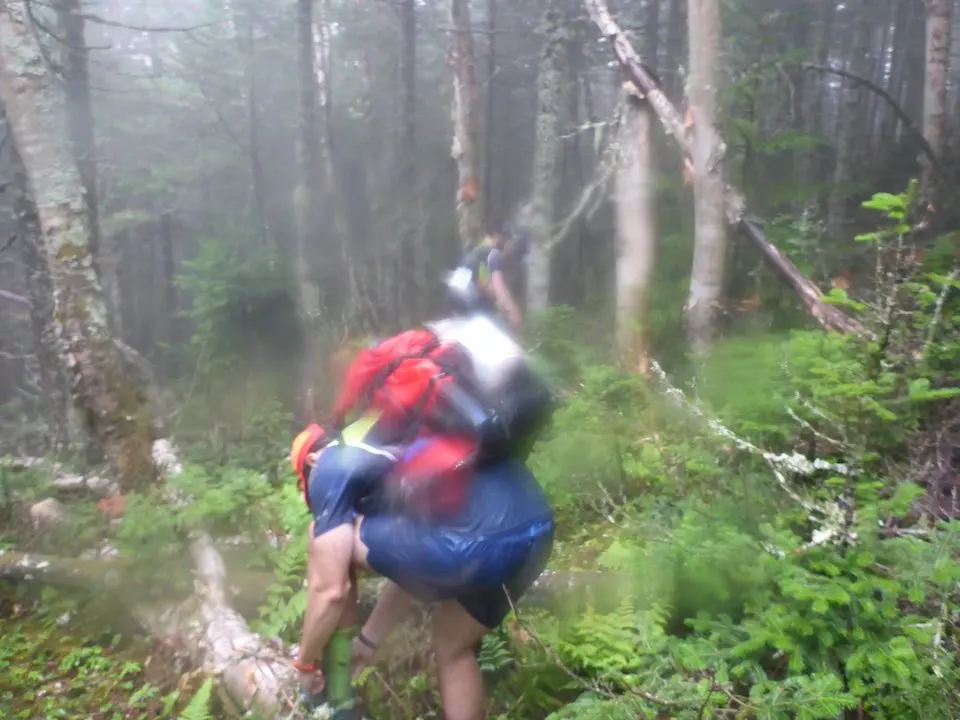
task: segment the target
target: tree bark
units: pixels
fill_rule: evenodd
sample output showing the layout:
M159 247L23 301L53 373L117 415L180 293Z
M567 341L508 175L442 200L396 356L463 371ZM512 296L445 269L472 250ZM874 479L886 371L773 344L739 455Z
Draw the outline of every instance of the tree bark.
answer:
M481 201L476 190L479 181L476 126L477 87L475 71L474 48L468 0L450 0L450 42L449 55L453 76L454 93L452 106L453 136L451 155L457 163L458 173L457 209L460 240L462 249L468 248L479 240L482 232Z
M6 0L0 8L0 93L25 170L28 186L37 211L51 273L55 327L66 369L71 397L90 435L113 466L123 488L129 491L150 482L153 471L149 453L154 430L143 397L130 378L113 339L101 288L93 264L90 227L81 180L68 144L69 133L64 98L57 87L30 26L24 1Z
M85 439L77 426L75 415L71 406L63 359L60 354L54 318L54 296L49 267L45 255L45 245L36 208L30 197L27 175L15 143L10 149L14 211L20 236L21 256L25 269L31 329L42 395L43 417L47 430L50 450L57 454L79 447Z
M947 84L950 42L951 18L951 0L925 0L926 14L926 68L924 83L923 122L923 135L939 162L945 153L948 138L947 119ZM936 180L935 168L930 159L922 158L921 163L921 195L927 202L934 203Z
M550 280L554 224L556 220L556 204L561 181L562 143L560 137L563 120L567 107L565 99L567 85L563 70L567 44L563 0L551 0L544 12L541 29L543 39L537 83L536 137L533 160L532 197L529 212L529 225L532 236L527 264L527 312L545 311L550 301Z
M103 286L114 333L118 337L123 338L122 297L118 273L120 250L115 240L104 237L100 229L96 136L89 81L88 50L86 44L84 18L79 0L58 0L55 7L63 33L62 51L69 133L73 153L84 190L84 197L90 220L91 244L93 259Z
M425 245L423 201L419 165L417 135L417 11L416 0L403 0L401 7L401 122L400 145L398 149L400 182L403 210L403 232L401 253L397 261L400 306L396 312L402 318L406 315L419 319L426 304L425 292L429 284L427 277L427 254Z
M690 287L686 307L689 345L697 352L705 352L712 343L717 331L717 323L722 301L727 242L724 214L723 144L716 130L716 121L720 58L720 17L718 0L688 0L688 15L690 58L689 105L693 118L693 135L692 152L695 225L695 242Z
M317 333L314 324L320 313L320 294L313 275L311 251L317 246L318 210L321 199L320 184L320 154L318 130L318 105L313 24L313 0L297 0L299 105L299 136L298 159L299 181L296 190L295 204L297 223L296 271L299 307L305 342L301 366L300 391L302 397L314 397L315 373L320 366L319 350L316 346Z
M646 341L649 293L653 276L656 248L656 193L657 185L653 133L653 114L646 102L628 91L620 142L620 160L617 178L616 216L617 232L617 338L621 359L630 368L645 375L647 368L647 354Z
M858 322L835 307L825 303L818 287L801 273L792 262L770 243L757 223L747 218L745 204L741 193L728 184L725 193L726 221L730 227L739 230L748 241L758 249L769 266L794 290L809 313L826 329L861 334L867 330ZM645 94L665 129L678 144L684 157L689 161L694 150L686 135L683 120L673 105L669 101L611 16L604 0L584 0L584 4L594 22L610 43L615 58L639 90Z

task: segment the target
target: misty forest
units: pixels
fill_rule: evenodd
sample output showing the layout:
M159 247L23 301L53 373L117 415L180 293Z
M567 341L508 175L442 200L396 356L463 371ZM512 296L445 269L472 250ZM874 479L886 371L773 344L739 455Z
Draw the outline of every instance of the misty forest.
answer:
M555 508L556 538L546 572L478 649L490 719L947 719L960 717L960 490L960 2L953 0L342 0L0 0L0 716L7 718L302 718L290 658L306 608L307 512L290 467L290 439L331 405L345 361L364 344L443 314L443 275L491 229L509 223L529 233L528 257L507 279L524 312L519 337L563 400L527 462ZM399 627L354 684L365 717L378 720L443 718L427 610L422 606ZM361 612L372 607L379 581L372 574L359 580Z

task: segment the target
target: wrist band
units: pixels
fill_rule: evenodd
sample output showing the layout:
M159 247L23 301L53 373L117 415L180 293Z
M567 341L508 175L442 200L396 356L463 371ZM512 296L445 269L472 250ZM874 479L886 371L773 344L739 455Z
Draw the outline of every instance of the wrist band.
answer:
M367 638L361 630L356 637L362 644L366 646L370 649L374 651L378 649L377 645Z
M319 671L319 666L317 663L305 664L301 663L298 659L294 659L292 662L293 667L297 670L304 673L315 673Z

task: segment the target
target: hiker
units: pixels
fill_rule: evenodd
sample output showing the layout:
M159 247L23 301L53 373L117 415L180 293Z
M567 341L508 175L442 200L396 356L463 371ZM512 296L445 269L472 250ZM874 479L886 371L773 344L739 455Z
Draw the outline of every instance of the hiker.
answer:
M352 629L356 622L356 570L367 568L392 580L356 642L373 651L414 600L437 601L433 638L447 720L471 720L482 717L483 687L474 649L485 633L499 624L544 567L552 547L553 511L522 459L552 412L552 395L526 365L521 348L495 323L483 315L441 321L425 328L404 332L362 350L349 368L333 408L331 430L312 425L295 439L290 457L313 519L309 532L308 601L297 665L304 694L313 698L322 686L327 700L336 707L348 707L353 700L349 685ZM329 677L319 675L321 659Z
M440 520L426 521L415 513L374 511L365 515L361 509L365 503L376 509L377 485L399 459L396 448L373 444L374 426L363 425L347 428L348 439L328 441L322 433L295 444L294 451L304 458L297 472L307 477L306 493L314 520L309 529L308 600L297 662L301 686L308 695L325 689L320 665L327 645L339 632L335 662L340 663L341 684L351 673L342 666L351 659L365 664L415 600L438 602L433 615L433 640L445 720L480 720L483 716L484 688L475 649L484 635L500 624L544 568L553 546L553 509L530 471L519 460L507 459L476 468L469 480L462 505ZM366 568L390 580L352 647L346 644L356 624L356 571ZM333 690L327 695L333 705Z
M526 255L528 245L526 234L519 231L508 223L501 228L493 228L487 233L482 241L468 251L461 260L459 266L468 270L480 293L481 306L485 309L502 312L507 321L515 330L519 330L522 324L522 315L518 305L509 288L504 271L516 268Z

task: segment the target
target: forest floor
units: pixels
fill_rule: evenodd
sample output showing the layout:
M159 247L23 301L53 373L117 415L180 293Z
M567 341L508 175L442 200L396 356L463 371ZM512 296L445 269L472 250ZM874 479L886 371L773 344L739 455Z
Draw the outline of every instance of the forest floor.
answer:
M118 720L174 717L178 709L194 690L191 676L180 676L174 651L142 636L118 633L105 623L95 598L69 596L49 590L34 592L18 583L0 582L0 636L5 640L0 646L0 717L14 719L88 718L92 720Z

